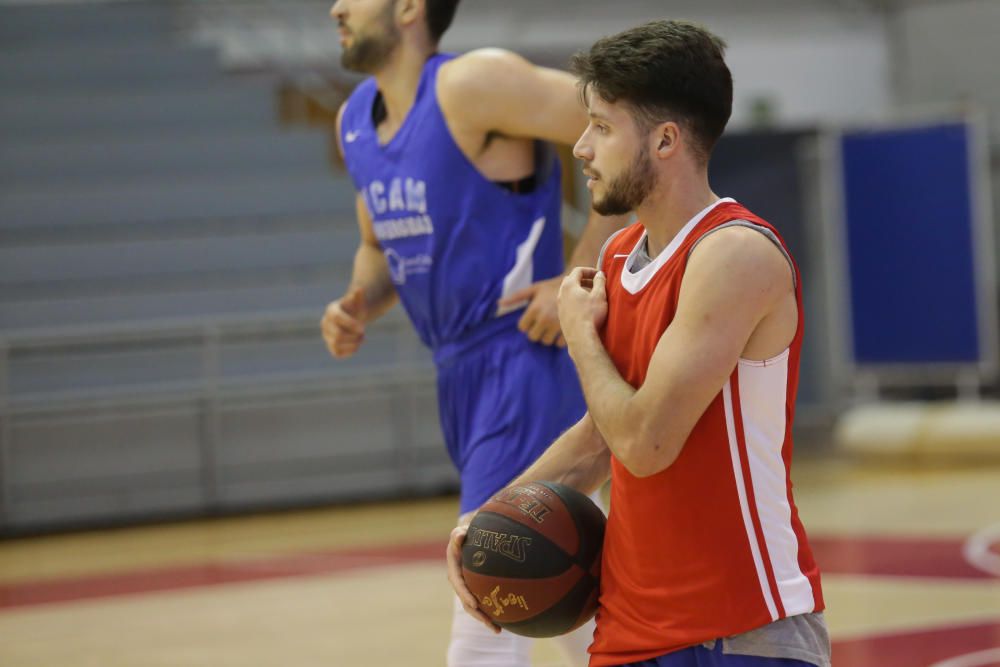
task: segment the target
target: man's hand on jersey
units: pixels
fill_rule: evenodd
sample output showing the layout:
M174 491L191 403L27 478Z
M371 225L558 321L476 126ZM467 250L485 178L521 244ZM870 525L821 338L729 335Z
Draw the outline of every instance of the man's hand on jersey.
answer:
M336 358L347 358L354 354L363 342L365 329L365 318L367 307L364 291L359 288L355 288L342 298L330 303L327 307L321 322L322 335L329 351Z
M493 632L497 634L501 631L500 627L493 623L489 618L479 607L475 596L468 588L462 574L462 548L468 529L468 521L460 521L459 525L452 530L449 541L446 554L448 578L465 611L482 623Z
M545 345L565 347L565 342L562 336L558 314L557 298L562 277L557 277L537 282L500 300L498 304L501 308L513 306L525 301L530 301L519 322L518 327L531 341Z
M605 274L593 268L585 267L576 267L562 282L558 297L558 306L559 316L565 337L572 347L574 339L579 336L594 333L602 326L607 316L608 308L605 286Z

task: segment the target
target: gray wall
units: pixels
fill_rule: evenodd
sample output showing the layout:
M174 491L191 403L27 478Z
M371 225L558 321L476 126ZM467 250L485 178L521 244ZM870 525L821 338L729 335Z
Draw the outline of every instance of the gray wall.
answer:
M454 23L441 45L444 50L462 51L489 46L509 48L545 64L564 67L570 54L591 45L598 38L656 18L678 18L701 22L726 39L737 85L733 127L739 129L753 122L752 106L761 98L769 101L780 124L803 125L864 119L884 114L889 107L889 58L884 15L864 3L829 0L674 0L668 3L657 0L503 0L462 0ZM181 22L194 42L219 46L224 61L237 68L279 65L284 68L312 68L338 74L339 47L334 22L327 17L331 3L303 0L281 3L190 3L180 5Z
M954 0L946 2L910 4L892 13L889 22L895 96L902 105L930 105L955 102L979 105L989 112L992 141L995 146L1000 146L1000 28L1000 3L996 0Z
M894 92L899 104L911 108L932 110L943 107L970 107L984 110L987 119L990 141L991 176L989 185L992 202L993 233L996 252L1000 255L1000 124L1000 0L951 0L946 2L926 3L908 3L892 14L889 23L890 46L892 55Z

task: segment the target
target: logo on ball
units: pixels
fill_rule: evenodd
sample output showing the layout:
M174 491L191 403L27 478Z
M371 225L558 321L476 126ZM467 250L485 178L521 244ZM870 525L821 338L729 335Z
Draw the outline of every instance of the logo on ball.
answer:
M525 561L527 548L531 545L532 538L477 528L472 528L467 538L471 545L502 555L516 562L521 563ZM477 555L484 552L480 551L473 555L473 565L478 566L482 564L476 562ZM485 560L485 553L482 558Z
M486 560L486 553L482 551L477 551L472 558L472 563L474 567L479 567L483 566Z
M500 592L500 586L498 585L491 591L489 596L484 597L481 601L481 606L486 609L491 609L491 613L495 616L499 617L503 615L506 607L519 607L526 611L530 611L524 596L509 593L503 597Z
M552 511L551 507L541 500L545 496L538 488L529 486L516 486L506 488L495 495L492 500L514 507L529 517L537 523L541 524Z

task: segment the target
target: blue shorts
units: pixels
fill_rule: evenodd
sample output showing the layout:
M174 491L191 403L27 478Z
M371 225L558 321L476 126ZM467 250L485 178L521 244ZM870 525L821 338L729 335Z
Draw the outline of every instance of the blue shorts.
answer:
M817 667L813 664L794 659L774 658L729 654L723 653L723 641L716 641L714 649L709 649L703 646L697 646L670 653L654 659L622 665L621 667Z
M447 449L460 474L461 484L460 512L464 513L477 508L535 461L555 439L582 417L586 408L575 369L565 349L535 344L516 328L519 312L496 320L478 330L474 338L438 349L435 354L438 371L438 392L440 419Z

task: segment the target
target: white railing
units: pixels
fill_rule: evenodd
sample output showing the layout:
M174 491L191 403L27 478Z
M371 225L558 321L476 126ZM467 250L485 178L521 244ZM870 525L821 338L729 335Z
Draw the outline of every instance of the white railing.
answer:
M180 402L195 406L201 424L198 439L205 499L210 504L217 495L214 469L217 434L217 404L222 400L261 398L294 400L295 395L349 389L355 393L368 389L397 390L433 381L433 365L421 358L421 347L401 313L392 311L375 328L394 336L396 362L362 365L350 370L338 370L332 362L314 370L279 371L225 379L220 372L221 351L225 341L315 336L317 347L322 347L317 311L278 311L267 315L220 317L209 319L176 319L105 325L24 330L0 335L0 528L6 525L11 504L10 474L12 447L12 424L16 418L42 414L49 423L60 422L60 413L83 409L131 414L138 408L164 407ZM63 352L118 344L191 345L193 341L200 348L201 376L186 381L124 383L97 391L86 388L69 388L13 397L10 376L11 360L21 353Z

